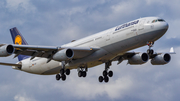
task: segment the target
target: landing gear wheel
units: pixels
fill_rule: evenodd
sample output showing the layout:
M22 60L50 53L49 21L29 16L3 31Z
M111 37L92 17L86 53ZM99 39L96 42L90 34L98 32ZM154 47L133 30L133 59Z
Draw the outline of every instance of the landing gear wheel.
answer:
M113 75L113 71L107 71L110 69L111 63L113 61L109 61L105 62L105 68L103 72L102 73L103 76L99 76L99 82L103 82L104 80L105 83L109 82L109 77L112 77Z
M60 75L58 73L56 76L56 80L60 80Z
M99 76L99 82L103 82L103 80L104 80L102 76Z
M148 54L152 55L154 52L154 50L152 49L148 49L147 52Z
M79 71L78 74L79 77L82 77L82 71Z
M66 75L62 75L62 80L65 81L66 79Z
M69 75L70 73L70 69L66 69L66 75Z
M108 74L106 70L103 71L103 76L107 76L107 74Z
M109 80L109 77L105 76L104 78L104 82L106 82L106 84Z
M148 55L150 53L150 49L148 49L147 52Z
M113 72L111 71L109 71L108 76L111 77L113 76Z
M87 65L83 66L78 67L77 71L78 69L78 76L81 77L86 77L87 75L88 68Z
M83 78L84 76L85 78L87 74L84 70L82 73Z
M150 52L150 54L153 54L154 52L155 51L151 49Z

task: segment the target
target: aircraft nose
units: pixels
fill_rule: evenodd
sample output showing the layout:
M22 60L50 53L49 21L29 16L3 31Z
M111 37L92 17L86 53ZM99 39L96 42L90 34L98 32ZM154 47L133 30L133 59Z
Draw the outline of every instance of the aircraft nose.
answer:
M169 27L168 23L166 22L162 22L155 24L155 30L166 30L167 31Z
M169 27L169 26L167 22L163 22L161 26L162 29L166 29L166 31Z

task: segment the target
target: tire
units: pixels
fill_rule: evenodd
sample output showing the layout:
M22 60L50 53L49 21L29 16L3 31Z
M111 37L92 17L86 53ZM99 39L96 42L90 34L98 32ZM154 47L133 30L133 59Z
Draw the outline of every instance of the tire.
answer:
M152 55L154 52L154 50L152 49L148 49L147 52L148 54Z
M150 54L150 49L148 49L147 52L147 54Z
M153 56L154 50L151 49L150 52L151 56L152 54Z
M56 80L60 80L60 75L58 73L56 76Z
M107 83L109 81L109 77L105 76L104 79L105 82Z
M62 75L62 81L65 81L66 79L66 75Z
M66 75L70 75L70 69L66 69Z
M86 77L87 73L84 71L83 73L82 71L82 76L85 77Z
M103 76L107 76L107 71L105 69L103 72Z
M79 71L78 74L79 77L82 77L82 71Z
M110 76L108 77L112 77L113 75L113 71L109 71L108 75Z
M101 76L99 76L99 82L103 82L104 78Z

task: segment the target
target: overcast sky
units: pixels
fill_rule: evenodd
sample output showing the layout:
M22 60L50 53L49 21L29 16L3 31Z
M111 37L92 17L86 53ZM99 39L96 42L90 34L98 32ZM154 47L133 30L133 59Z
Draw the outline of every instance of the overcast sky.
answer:
M1 0L0 5L0 43L13 43L10 34L9 29L16 26L30 45L60 46L73 40L76 40L96 33L118 25L141 17L156 16L163 18L169 23L169 29L165 35L155 43L153 49L158 52L168 52L171 47L174 47L177 54L172 56L171 62L169 64L161 66L152 66L149 62L145 64L136 66L132 65L126 65L127 61L122 62L119 66L115 61L110 68L114 71L114 76L110 79L109 83L99 83L98 79L104 69L104 64L90 69L89 70L86 78L79 78L77 75L77 70L72 70L70 75L65 82L55 80L55 75L47 76L37 75L31 74L16 70L14 70L10 67L6 66L0 66L0 101L54 101L73 100L78 101L90 100L100 101L98 100L128 101L180 101L180 64L179 60L180 42L180 34L179 36L180 28L180 1L178 0L101 0L45 0ZM4 57L0 58L0 62L7 62L14 63L18 62L17 58L13 59L13 55L9 57ZM134 51L146 51L148 47L145 46Z

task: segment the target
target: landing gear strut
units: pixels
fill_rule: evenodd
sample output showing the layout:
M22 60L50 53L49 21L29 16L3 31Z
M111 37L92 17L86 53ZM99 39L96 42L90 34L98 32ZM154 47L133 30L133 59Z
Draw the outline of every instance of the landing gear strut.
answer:
M70 75L70 69L65 69L65 62L63 61L61 62L62 66L62 69L60 69L60 73L58 74L56 74L56 80L58 80L62 79L62 81L65 81L66 79L66 75Z
M78 76L81 77L86 77L87 75L87 66L85 67L79 67L78 70Z
M109 69L111 65L111 61L107 62L105 64L105 69L102 74L103 74L103 76L99 76L99 82L103 82L104 79L104 82L108 83L107 82L109 81L109 77L112 77L113 76L113 72L111 71L108 72L108 68Z
M154 51L154 50L150 48L153 47L154 43L155 42L147 42L148 47L149 45L149 50L148 48L147 52L149 55L153 55Z

